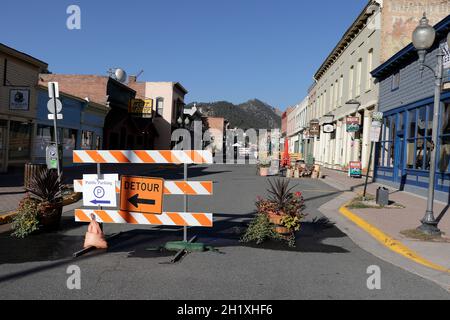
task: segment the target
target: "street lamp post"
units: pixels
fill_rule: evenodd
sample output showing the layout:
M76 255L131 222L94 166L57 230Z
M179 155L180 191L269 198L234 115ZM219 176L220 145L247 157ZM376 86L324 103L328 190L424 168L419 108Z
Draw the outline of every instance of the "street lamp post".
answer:
M439 220L438 222L434 215L435 176L436 172L437 144L439 136L438 132L439 128L439 116L443 74L443 60L444 54L440 45L438 45L437 61L437 66L434 68L426 64L425 60L427 52L433 45L435 43L436 35L436 30L430 25L425 13L423 17L420 21L419 25L413 33L413 44L418 53L419 57L420 70L422 73L425 67L429 69L433 72L435 79L434 106L433 116L432 146L430 162L430 169L428 193L427 203L427 207L425 215L421 222L422 224L418 229L426 234L433 235L440 235L441 233L438 227ZM447 41L450 42L450 33L447 38Z

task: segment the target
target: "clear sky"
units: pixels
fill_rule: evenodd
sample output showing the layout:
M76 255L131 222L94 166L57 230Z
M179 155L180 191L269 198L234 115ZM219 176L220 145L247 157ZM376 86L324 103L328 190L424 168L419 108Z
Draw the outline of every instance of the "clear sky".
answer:
M312 76L365 5L367 0L195 0L109 0L46 0L34 1L2 0L0 8L0 42L48 62L50 71L56 73L106 74L109 67L122 67L131 75L144 69L144 74L138 79L148 81L180 81L189 91L187 102L197 101L206 102L224 100L238 103L257 98L283 109L302 100L312 82ZM72 4L80 5L81 11L81 30L70 30L66 29L67 7Z

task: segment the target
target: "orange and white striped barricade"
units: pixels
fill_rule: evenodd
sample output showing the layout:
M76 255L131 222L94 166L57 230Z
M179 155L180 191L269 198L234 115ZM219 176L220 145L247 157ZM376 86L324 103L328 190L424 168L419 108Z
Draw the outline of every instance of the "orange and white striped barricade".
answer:
M97 177L101 177L100 164L184 164L184 181L170 181L164 182L164 189L163 194L167 196L174 195L184 195L184 208L182 212L164 212L161 214L149 214L132 212L117 210L104 210L100 207L97 209L81 209L75 210L75 220L78 222L90 222L94 217L98 222L105 223L162 226L180 226L184 227L184 243L187 243L187 227L213 227L213 213L188 213L188 196L213 195L213 182L209 181L188 181L188 164L213 164L213 157L211 151L195 150L186 151L184 150L164 151L114 150L116 151L104 150L77 150L73 152L73 163L97 164ZM74 190L81 193L83 189L83 180L74 180ZM116 193L120 193L120 183L118 182L116 186ZM76 257L85 253L84 250L73 255Z

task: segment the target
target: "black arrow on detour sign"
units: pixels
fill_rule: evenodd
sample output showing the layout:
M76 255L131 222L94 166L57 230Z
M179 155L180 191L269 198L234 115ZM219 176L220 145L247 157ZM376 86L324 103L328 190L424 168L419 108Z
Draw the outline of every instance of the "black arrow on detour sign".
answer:
M139 204L150 205L155 205L156 203L156 201L152 199L143 199L139 198L139 194L137 194L127 200L135 207L138 208Z

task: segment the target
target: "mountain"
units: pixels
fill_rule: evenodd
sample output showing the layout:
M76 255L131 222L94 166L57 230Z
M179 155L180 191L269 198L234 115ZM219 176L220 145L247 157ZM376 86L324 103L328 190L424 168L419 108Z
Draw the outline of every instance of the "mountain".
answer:
M209 103L196 103L197 108L201 108L203 116L216 117L222 117L230 122L230 128L251 129L249 128L260 129L281 128L281 118L279 114L277 114L277 109L258 99L254 99L238 105L235 105L226 101L220 101ZM187 106L190 107L194 104L192 103Z

